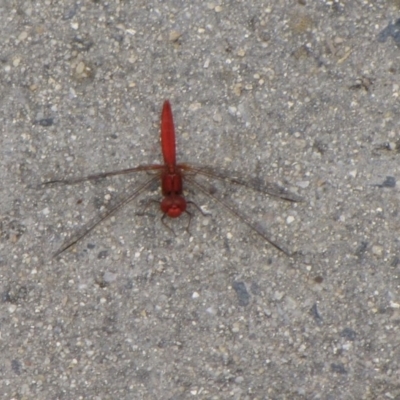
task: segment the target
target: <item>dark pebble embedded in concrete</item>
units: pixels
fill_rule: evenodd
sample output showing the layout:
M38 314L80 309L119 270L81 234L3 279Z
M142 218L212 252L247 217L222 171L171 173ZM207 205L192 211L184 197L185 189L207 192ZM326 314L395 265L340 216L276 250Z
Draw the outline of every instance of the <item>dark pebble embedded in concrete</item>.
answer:
M357 335L355 331L350 328L345 328L341 331L340 336L348 340L353 341L355 340Z
M391 176L387 176L385 180L380 186L381 187L383 187L392 188L396 186L396 180L395 178Z
M244 283L242 282L233 282L232 286L236 293L238 298L239 305L242 306L246 306L249 304L250 300L250 296L248 292Z
M345 369L343 364L338 364L332 363L331 366L331 371L335 373L342 374L347 374L347 373L346 369Z
M48 127L53 125L54 123L54 118L41 118L43 119L36 120L35 123L36 124L44 127Z
M322 323L323 321L323 320L318 310L318 307L316 303L311 307L310 312L310 313L314 318L317 323Z
M378 42L386 42L389 37L392 37L396 45L400 47L400 19L398 19L394 24L390 23L389 24L389 25L378 34L378 39L377 37Z

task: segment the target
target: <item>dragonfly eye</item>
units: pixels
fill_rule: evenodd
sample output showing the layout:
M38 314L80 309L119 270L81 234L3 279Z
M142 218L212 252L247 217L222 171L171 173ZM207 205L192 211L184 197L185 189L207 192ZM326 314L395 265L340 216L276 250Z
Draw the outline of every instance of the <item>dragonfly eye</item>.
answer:
M179 217L186 209L187 203L186 205L186 200L181 196L176 196L170 195L172 196L165 197L160 204L162 212L170 217L173 218Z

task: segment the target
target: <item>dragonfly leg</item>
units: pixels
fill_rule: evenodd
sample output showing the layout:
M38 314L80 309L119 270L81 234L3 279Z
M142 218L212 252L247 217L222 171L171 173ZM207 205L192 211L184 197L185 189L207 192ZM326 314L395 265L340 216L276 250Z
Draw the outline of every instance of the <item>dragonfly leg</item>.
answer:
M146 199L144 202L144 207L146 212L150 205L150 204L155 203L159 206L160 202L159 200L153 199Z
M189 218L188 223L186 229L187 233L190 234L190 228L191 222L193 215L192 213L186 210L185 211L185 212L188 216Z
M201 212L201 213L204 217L209 216L212 214L210 213L205 213L195 202L191 201L187 201L187 205L188 204L194 205L197 209L197 210ZM186 230L190 235L190 228L191 222L193 215L192 213L186 210L185 209L185 213L188 214L189 218L189 220L188 224L186 228Z
M176 234L174 230L165 222L165 218L167 215L165 212L161 218L161 221L164 226L174 234L175 237L176 235Z

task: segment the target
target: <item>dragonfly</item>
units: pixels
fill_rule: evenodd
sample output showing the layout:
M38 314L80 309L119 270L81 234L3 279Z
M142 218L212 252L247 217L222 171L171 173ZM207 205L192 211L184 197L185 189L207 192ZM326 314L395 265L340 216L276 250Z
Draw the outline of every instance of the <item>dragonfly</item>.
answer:
M160 181L162 198L160 202L160 207L163 214L161 219L163 224L166 217L176 218L185 213L189 215L189 225L192 214L188 210L188 205L194 205L202 212L201 208L193 202L186 199L184 193L184 183L187 183L209 197L236 217L268 243L286 255L291 256L290 252L282 245L273 240L263 227L241 212L234 206L223 200L194 178L198 175L250 188L266 194L270 196L292 202L302 202L302 197L273 182L263 182L259 179L249 178L242 178L223 170L208 166L200 166L184 163L176 163L176 140L173 116L170 101L166 99L162 107L161 120L161 148L164 162L160 164L153 164L141 165L131 168L94 174L82 177L67 179L56 179L42 183L43 185L62 184L66 185L82 183L88 181L96 181L119 175L127 175L142 171L152 172L151 177L136 187L130 192L124 196L111 207L102 212L73 235L59 248L53 256L56 257L70 248L86 236L101 223L136 198L147 189L155 184L155 182Z

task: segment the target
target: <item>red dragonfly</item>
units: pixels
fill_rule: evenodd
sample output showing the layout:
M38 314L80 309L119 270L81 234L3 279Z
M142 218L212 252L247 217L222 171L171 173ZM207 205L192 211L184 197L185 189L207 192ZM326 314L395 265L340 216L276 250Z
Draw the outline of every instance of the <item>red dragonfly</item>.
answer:
M274 183L269 182L263 183L256 179L247 179L232 177L227 173L208 166L197 166L176 162L176 143L174 123L170 102L166 100L163 105L161 117L161 146L164 162L163 164L156 164L142 165L132 168L95 174L83 177L63 180L54 180L43 183L44 185L57 183L62 184L74 184L86 181L92 181L118 175L128 174L140 171L155 171L151 178L147 180L126 196L121 199L113 206L88 223L65 243L53 256L56 257L75 244L85 236L104 220L114 214L122 207L137 197L157 180L161 180L161 190L163 198L160 203L160 207L163 214L162 219L163 224L165 217L177 218L183 213L187 213L191 219L191 213L187 211L187 204L196 204L185 200L183 192L183 184L185 180L220 204L274 247L289 256L289 252L282 246L273 241L262 227L240 212L236 208L215 196L194 178L198 174L208 177L248 187L278 198L293 202L303 201L301 197Z

